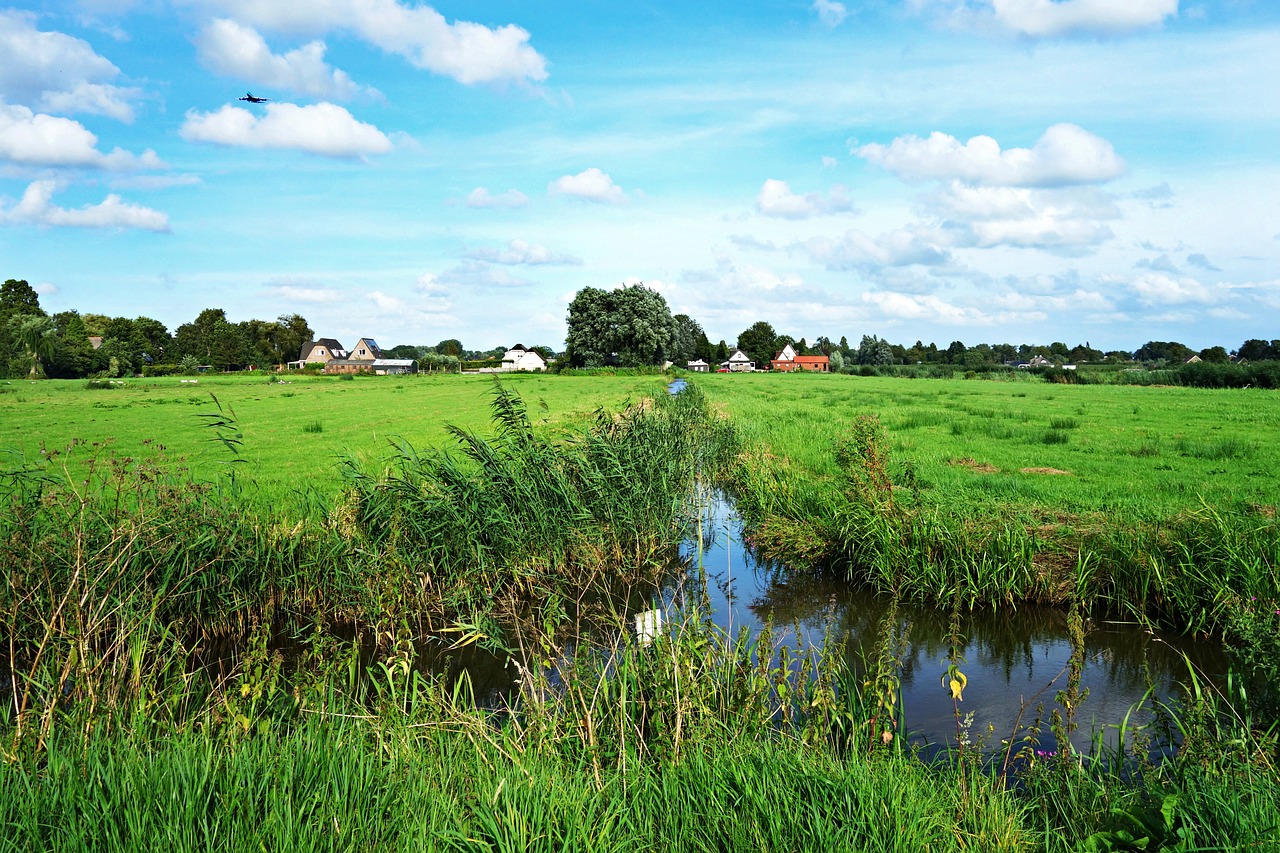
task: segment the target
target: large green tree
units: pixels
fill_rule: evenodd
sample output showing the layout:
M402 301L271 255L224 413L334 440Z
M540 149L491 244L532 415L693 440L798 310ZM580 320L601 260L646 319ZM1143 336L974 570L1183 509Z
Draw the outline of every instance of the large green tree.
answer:
M45 311L40 307L38 293L24 280L8 279L0 287L0 376L24 376L29 369L28 352L17 331L17 327L9 323L16 316L45 316Z
M665 299L657 292L639 284L607 291L595 288L585 288L578 293L569 306L566 351L570 363L576 367L597 367L612 363L625 367L660 365L673 356L676 337L676 325Z
M709 360L712 353L711 346L703 329L698 322L685 314L678 314L673 317L675 324L675 338L670 358L677 366L684 367L688 362L698 359Z
M758 321L738 335L737 348L742 350L755 364L758 370L767 368L773 357L780 349L779 338L772 325L765 321Z
M224 310L210 308L202 311L193 322L179 326L175 334L175 342L181 356L190 356L202 364L208 364L220 370L240 368L249 364L252 358L251 344L241 327L228 322Z
M43 314L15 314L9 318L8 325L14 339L23 350L27 367L26 378L35 379L44 377L43 359L52 354L57 344L57 329L53 319Z

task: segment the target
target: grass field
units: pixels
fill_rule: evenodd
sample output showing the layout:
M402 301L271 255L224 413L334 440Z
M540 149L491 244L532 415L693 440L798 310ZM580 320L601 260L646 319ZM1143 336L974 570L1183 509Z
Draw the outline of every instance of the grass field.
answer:
M338 454L373 464L389 456L389 439L399 437L422 449L448 444L447 423L484 432L488 427L494 379L479 375L360 377L348 382L331 376L292 375L277 383L273 377L228 375L201 377L195 383L177 378L133 379L105 389L92 389L83 381L0 382L0 452L10 453L7 464L39 458L42 448L57 452L77 441L87 442L72 457L78 461L103 449L121 456L146 456L161 447L171 459L185 459L198 477L213 477L232 456L216 439L204 415L233 412L243 441L240 453L247 463L244 471L269 494L309 487L329 493L338 487ZM610 377L503 376L503 383L524 397L535 422L567 426L583 422L597 408L617 409L627 401L661 392L666 381L660 376Z
M1280 399L1267 392L820 376L694 376L694 393L666 397L665 376L509 376L502 396L487 377L295 378L287 385L247 377L141 380L105 390L58 382L0 384L0 484L1 634L7 654L0 680L0 811L8 849L224 849L692 850L737 849L1176 850L1277 849L1280 829L1275 708L1237 680L1227 692L1192 681L1182 707L1160 711L1161 726L1121 733L1112 754L1042 753L1019 741L1023 770L1012 780L961 749L947 765L922 765L889 733L900 677L887 633L865 683L826 647L778 652L766 636L731 636L695 617L642 648L623 629L609 653L575 644L566 624L631 566L667 567L695 473L728 474L758 534L776 528L779 542L840 558L900 596L959 606L1047 597L1062 602L1082 634L1086 607L1101 599L1236 637L1271 676L1279 659L1274 477L1280 451ZM505 641L519 663L522 703L497 716L478 706L465 684L433 679L417 667L419 643L458 644ZM79 441L69 472L103 449L136 463L99 467L89 481L22 474L14 464ZM239 433L242 478L260 489L225 488L219 474L232 456L218 437ZM191 464L197 480L139 463L160 446ZM1057 734L1083 697L1067 683L1044 724ZM396 436L420 448L455 447L450 458L392 447ZM1153 745L1181 744L1176 760L1151 764ZM235 425L210 428L214 394ZM476 430L481 437L461 443L445 424ZM320 506L285 499L308 491L327 497ZM214 648L229 649L217 666L200 666Z
M1198 389L932 379L910 380L840 375L760 375L699 376L696 381L712 401L732 418L747 445L755 447L781 469L799 469L828 482L840 479L833 449L854 418L863 414L877 414L889 438L895 479L901 482L909 466L924 500L932 505L967 506L980 510L1018 513L1038 509L1059 513L1097 513L1152 518L1172 515L1204 503L1232 510L1253 505L1274 508L1280 498L1275 475L1280 469L1280 395L1258 390L1208 391Z

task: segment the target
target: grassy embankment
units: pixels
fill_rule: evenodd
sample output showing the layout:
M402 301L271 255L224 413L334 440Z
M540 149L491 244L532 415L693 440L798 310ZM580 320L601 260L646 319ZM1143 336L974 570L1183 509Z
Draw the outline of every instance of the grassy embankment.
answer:
M695 622L645 651L621 640L611 656L583 650L553 684L546 663L565 651L559 627L595 587L607 618L610 587L623 572L642 582L669 551L691 476L735 444L693 395L602 417L565 417L571 434L553 442L523 418L517 401L501 397L486 440L463 435L453 458L407 448L347 468L340 497L300 504L247 500L244 472L234 485L213 466L231 455L220 442L195 483L165 466L101 461L88 481L27 473L9 478L0 541L8 571L4 608L12 688L0 721L6 739L0 815L14 849L153 846L157 837L183 848L694 849L1070 849L1088 837L1100 849L1126 849L1125 833L1183 849L1240 846L1274 836L1278 808L1268 746L1246 718L1225 724L1212 694L1177 718L1197 748L1159 769L1133 761L1084 763L1074 754L1036 760L1033 741L1018 745L1028 759L1016 792L963 757L951 768L923 768L879 740L877 720L892 711L892 657L886 648L876 678L853 685L822 649L774 665L769 638L731 638ZM733 422L766 452L748 456L748 471L787 470L754 499L785 489L817 499L835 490L884 499L874 439L837 454L812 427L772 442L770 431L818 405L846 430L856 410L811 378L772 377L777 386L704 383L745 403L752 389L771 390L766 416L737 412ZM429 683L415 668L415 640L424 630L443 640L476 640L505 618L516 628L524 700L516 712L496 719L476 708L465 689ZM239 400L235 425L193 427L190 441L243 435L242 456L264 441L254 408ZM329 422L358 422L369 397L330 397L321 431L304 433L311 443L331 436ZM226 669L200 667L212 642L237 637L239 653ZM759 516L794 531L811 522L792 499ZM297 634L298 654L286 662L267 641L282 624ZM337 621L360 625L373 650L333 630ZM843 470L817 460L807 469L789 453L844 459ZM608 395L628 379L587 379ZM848 499L833 517L849 524ZM785 393L808 388L803 406ZM314 444L297 461L314 464ZM461 407L445 419L466 423ZM931 489L909 492L923 504Z

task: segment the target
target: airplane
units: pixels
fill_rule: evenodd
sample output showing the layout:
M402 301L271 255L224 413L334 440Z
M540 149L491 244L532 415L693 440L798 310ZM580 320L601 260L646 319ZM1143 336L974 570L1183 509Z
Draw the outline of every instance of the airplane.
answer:
M239 100L257 104L270 101L273 99L254 96L251 92L247 92L245 96L238 99Z

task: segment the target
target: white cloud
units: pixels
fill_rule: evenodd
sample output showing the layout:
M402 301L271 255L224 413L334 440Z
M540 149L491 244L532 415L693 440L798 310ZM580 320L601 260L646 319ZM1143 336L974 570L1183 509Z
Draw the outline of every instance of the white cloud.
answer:
M451 289L460 287L465 289L484 288L510 288L525 287L535 284L532 281L514 276L505 270L479 261L467 261L441 273L433 279L432 284Z
M947 24L961 28L988 30L994 27L1032 38L1048 38L1077 35L1082 36L1112 37L1159 26L1168 18L1178 14L1178 0L907 0L908 8L933 14Z
M331 157L360 157L365 155L386 153L392 146L390 140L372 125L357 121L345 108L326 102L305 106L284 103L267 105L265 115L260 118L248 110L228 105L213 113L203 114L190 110L179 134L188 141L213 143L228 146L300 150Z
M271 294L295 302L318 304L342 302L346 298L341 291L331 288L283 284L273 286L268 289Z
M0 224L33 224L41 226L147 230L157 232L166 232L170 230L168 216L160 211L123 202L118 195L109 195L100 203L72 209L58 207L52 203L52 196L58 187L54 181L36 181L29 185L20 201L12 206L0 204Z
M1032 148L1011 148L1002 150L996 140L988 136L975 136L962 145L955 137L936 131L926 139L910 135L897 138L890 145L868 144L857 148L853 153L886 169L906 181L957 180L976 185L1049 187L1103 182L1123 174L1126 165L1107 141L1073 124L1061 123L1048 128Z
M35 113L23 106L0 104L0 160L31 166L83 167L116 170L163 167L162 163L150 149L139 157L117 148L107 155L96 149L98 138L81 124L70 119Z
M261 34L251 28L227 19L216 19L207 25L197 38L198 55L203 65L216 73L236 77L258 83L268 83L286 90L324 99L348 100L365 91L344 72L333 68L324 61L326 46L322 41L314 41L283 55L273 54Z
M1051 37L1076 33L1102 35L1116 35L1159 25L1167 18L1178 14L1178 0L990 0L996 19L1018 33L1035 37Z
M1128 285L1145 305L1176 305L1192 303L1205 304L1216 301L1215 295L1212 289L1193 278L1185 276L1176 277L1159 273L1150 273L1137 276Z
M846 7L841 3L834 0L814 0L811 9L816 12L821 23L828 28L834 28L840 25L846 18L848 13Z
M1036 189L1005 187L977 187L953 182L947 186L925 197L921 206L922 212L942 217L944 234L956 245L988 248L1001 245L1048 249L1070 253L1084 250L1114 236L1106 221L1118 218L1121 214L1109 195L1092 188Z
M117 86L108 82L119 77L120 71L113 63L98 54L85 41L57 32L42 32L35 28L35 14L14 10L0 10L0 100L28 105L38 110L67 114L80 112L103 115L125 122L133 121L134 111L128 100L138 97L139 90Z
M811 238L798 246L815 262L821 264L830 270L861 270L867 273L881 267L919 265L932 267L950 263L950 257L944 249L934 245L913 230L897 229L873 238L859 230L850 230L838 240L823 237Z
M467 257L478 260L507 265L582 265L581 259L567 254L553 252L544 246L533 244L521 239L512 239L505 248L479 247L467 252Z
M627 201L626 193L618 186L614 184L613 179L606 173L595 167L591 167L575 175L565 175L551 182L548 186L548 191L554 195L566 195L598 203L621 204Z
M755 202L757 211L766 216L793 219L802 219L824 214L852 212L856 209L847 194L847 188L841 185L834 185L825 199L820 193L813 192L800 195L793 192L787 182L774 179L766 179L759 191Z
M978 310L954 305L934 295L911 295L882 291L875 291L862 294L864 302L877 308L884 317L897 320L926 321L969 326L988 326L994 323L994 318Z
M539 82L547 78L546 59L529 45L529 32L515 25L492 27L465 21L450 22L430 6L408 6L394 0L331 0L303 3L292 0L212 0L212 5L227 11L234 18L266 29L292 33L319 33L336 30L348 32L390 53L402 56L416 67L453 78L462 83Z
M494 196L486 187L477 187L465 197L464 202L468 208L514 208L527 206L529 199L525 194L513 188Z

